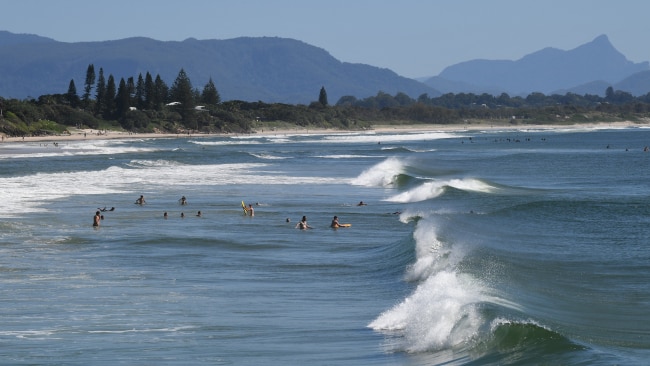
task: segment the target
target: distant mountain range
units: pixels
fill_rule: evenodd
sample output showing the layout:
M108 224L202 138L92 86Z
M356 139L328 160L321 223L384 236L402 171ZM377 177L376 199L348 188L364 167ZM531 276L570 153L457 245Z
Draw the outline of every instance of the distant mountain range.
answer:
M66 43L39 36L0 31L0 96L7 98L23 98L66 93L70 80L74 79L78 93L82 94L87 66L93 63L97 74L102 67L107 78L110 73L117 81L149 72L154 76L159 75L171 87L181 68L185 70L194 87L201 90L211 77L223 100L261 101L271 103L307 104L318 99L320 88L324 86L332 105L342 96L353 96L361 99L383 92L394 95L401 91L414 99L426 92L431 98L446 93L458 93L526 95L532 92L594 94L603 96L608 86L637 95L650 93L650 67L648 62L633 63L614 48L606 36L600 36L590 42L569 51L546 48L515 61L501 60L472 60L447 67L437 76L419 81L399 76L393 71L368 65L347 63L337 60L326 51L297 40L271 37L212 40L159 41L147 38L130 38L112 41Z
M650 68L648 62L634 63L630 61L613 47L606 35L601 35L590 42L571 50L565 51L554 48L545 48L515 61L501 60L472 60L447 67L437 76L424 80L424 83L444 93L472 92L476 94L487 93L497 95L504 92L513 95L527 95L534 92L540 92L547 95L557 93L562 95L571 92L582 95L587 94L604 95L607 87L611 86L616 90L623 90L636 95L643 95L650 92Z
M43 37L0 31L0 96L17 98L36 97L46 94L66 93L71 79L75 81L78 93L82 93L88 64L93 64L97 74L103 67L105 78L111 73L115 79L143 76L148 72L154 77L158 74L171 87L182 67L195 88L201 90L211 77L223 100L237 100L309 104L318 100L321 87L325 87L329 102L333 105L340 97L349 95L361 98L376 95L380 90L392 95L401 92L415 98L423 93L438 95L437 91L420 82L400 76L390 70L366 65L340 62L324 50L296 40L270 37L220 40L202 40L190 39L180 42L166 42L145 38L131 38L113 41L66 43Z

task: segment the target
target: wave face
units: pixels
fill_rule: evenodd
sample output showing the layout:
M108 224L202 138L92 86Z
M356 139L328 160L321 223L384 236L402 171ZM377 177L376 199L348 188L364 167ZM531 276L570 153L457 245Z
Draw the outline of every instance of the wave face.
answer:
M411 354L429 364L642 364L642 350L650 345L650 328L635 323L641 318L640 308L649 298L647 286L638 284L648 279L646 260L650 254L639 239L650 234L646 225L650 190L625 171L648 159L642 152L643 141L630 132L590 131L584 134L574 130L540 137L534 132L531 139L509 137L473 139L467 154L460 154L458 148L437 146L432 157L416 146L402 157L391 157L361 173L355 181L390 189L384 201L405 205L399 220L415 225L412 242L416 258L404 268L403 280L413 288L407 296L369 322L370 328L384 335L386 352ZM612 152L605 141L613 142L619 149ZM638 144L633 155L627 145ZM528 145L515 145L514 141L528 141ZM397 184L400 179L409 183Z

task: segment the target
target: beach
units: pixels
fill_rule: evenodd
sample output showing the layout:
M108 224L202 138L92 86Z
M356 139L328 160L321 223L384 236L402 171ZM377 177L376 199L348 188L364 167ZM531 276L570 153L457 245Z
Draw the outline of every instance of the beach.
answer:
M411 124L389 125L374 125L372 129L360 130L347 130L295 127L297 128L268 129L258 128L247 134L229 133L217 133L213 134L199 133L184 134L174 133L140 133L114 130L70 129L68 134L40 136L10 137L3 135L2 143L25 142L38 142L42 143L87 140L104 140L141 138L145 139L154 138L191 138L248 135L269 136L307 134L384 133L388 132L395 133L410 133L440 131L445 132L473 131L526 130L581 129L614 129L634 127L650 127L650 123L640 123L629 121L620 121L618 122L584 123L574 124L521 124L499 123L474 123L452 124Z

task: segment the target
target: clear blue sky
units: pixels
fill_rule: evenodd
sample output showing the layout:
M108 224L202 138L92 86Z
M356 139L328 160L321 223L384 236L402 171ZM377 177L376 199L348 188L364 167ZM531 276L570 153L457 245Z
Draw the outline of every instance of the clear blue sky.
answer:
M178 41L191 37L199 39L228 39L243 36L273 36L296 39L324 49L340 61L366 64L390 69L403 76L417 77L438 75L446 66L473 59L504 59L515 60L547 46L568 50L590 41L602 34L606 34L614 46L633 62L650 61L650 0L640 0L352 0L188 0L182 1L160 0L0 0L1 17L0 30L40 35L64 42L113 40L137 36L142 36L165 41Z

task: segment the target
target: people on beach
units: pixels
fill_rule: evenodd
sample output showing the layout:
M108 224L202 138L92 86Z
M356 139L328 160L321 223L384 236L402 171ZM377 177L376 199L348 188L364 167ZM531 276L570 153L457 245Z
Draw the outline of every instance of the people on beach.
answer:
M93 227L99 227L100 225L101 218L100 211L96 211L96 213L93 219Z
M137 204L142 205L146 203L146 202L143 195L142 195L134 202Z
M330 226L332 228L339 228L340 226L340 222L339 224L338 217L336 216L334 216Z
M311 227L308 225L306 216L303 216L301 221L296 225L296 228L298 228L302 230L310 229Z

